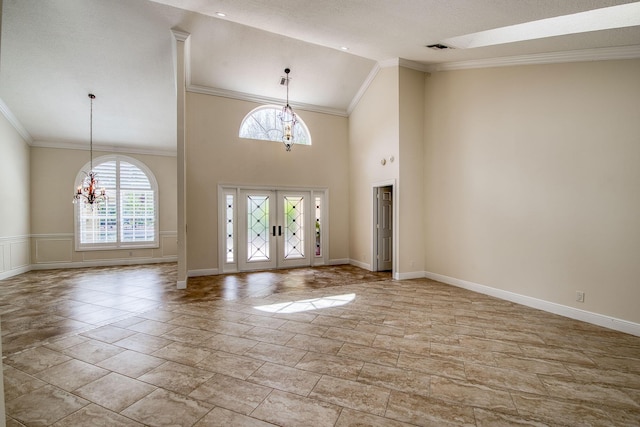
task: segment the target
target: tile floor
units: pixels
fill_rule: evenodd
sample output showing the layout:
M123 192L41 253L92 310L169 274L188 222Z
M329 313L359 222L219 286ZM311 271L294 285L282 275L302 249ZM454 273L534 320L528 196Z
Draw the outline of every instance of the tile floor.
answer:
M509 426L640 426L640 337L635 337L524 307L425 279L392 281L388 274L372 273L350 266L249 273L191 279L187 291L175 290L176 264L70 270L36 271L0 281L0 299L7 426L145 426L412 426Z

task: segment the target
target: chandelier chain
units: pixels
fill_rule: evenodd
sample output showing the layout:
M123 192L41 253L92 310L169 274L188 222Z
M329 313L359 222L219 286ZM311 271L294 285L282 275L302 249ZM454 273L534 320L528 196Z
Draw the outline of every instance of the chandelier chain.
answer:
M92 141L93 119L93 100L95 99L95 95L90 93L89 96L90 100L90 171L93 171L93 162L92 145Z
M95 98L95 94L89 93L88 96L90 99L90 168L89 172L85 172L85 177L75 191L73 199L73 203L83 203L89 206L93 209L94 206L102 202L106 202L108 199L105 188L98 189L97 173L93 169L93 102Z
M295 126L297 122L297 118L295 113L289 104L289 83L290 81L289 74L291 70L289 68L285 68L286 77L280 82L286 84L286 104L280 114L280 118L282 126L283 135L282 140L284 144L286 151L291 151L294 141Z

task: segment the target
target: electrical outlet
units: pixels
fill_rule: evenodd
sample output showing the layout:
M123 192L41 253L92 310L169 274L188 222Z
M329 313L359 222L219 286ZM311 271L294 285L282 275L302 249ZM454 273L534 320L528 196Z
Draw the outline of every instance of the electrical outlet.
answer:
M584 303L585 293L581 291L577 291L576 294L576 301L579 302Z

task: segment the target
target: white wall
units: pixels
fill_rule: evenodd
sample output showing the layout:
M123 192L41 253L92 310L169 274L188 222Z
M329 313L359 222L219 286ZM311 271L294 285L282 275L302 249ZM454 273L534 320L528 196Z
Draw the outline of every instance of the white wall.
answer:
M29 161L30 147L6 119L0 114L0 146L2 155L0 155L0 205L0 279L12 276L28 270L30 262L29 254L30 216L30 166Z
M425 216L425 271L639 324L640 271L640 60L628 60L529 66L442 72L430 75L426 85L425 138ZM585 291L585 303L575 302L576 291Z
M141 161L153 172L158 183L160 248L152 249L139 249L84 251L75 252L73 190L76 176L89 159L89 151L35 147L31 147L31 154L31 256L32 268L45 268L76 267L86 265L111 265L151 262L175 261L177 246L176 219L177 212L176 157L133 154L123 154ZM111 153L94 152L94 158Z
M259 104L249 102L195 93L187 93L187 181L188 271L208 271L218 269L218 224L217 185L222 184L232 184L283 187L316 187L329 189L330 224L329 261L349 259L349 216L347 118L299 110L295 110L309 128L313 144L309 146L294 145L291 152L286 152L283 143L242 139L238 137L241 120Z

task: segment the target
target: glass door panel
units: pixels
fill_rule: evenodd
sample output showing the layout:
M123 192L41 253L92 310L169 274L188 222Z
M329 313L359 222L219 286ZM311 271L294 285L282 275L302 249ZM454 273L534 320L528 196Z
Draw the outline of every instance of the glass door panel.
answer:
M283 196L284 206L284 259L297 259L305 257L304 244L304 197L300 196Z
M229 195L224 199L226 208L224 216L226 236L225 259L227 263L235 263L233 253L237 254L237 268L240 271L307 266L317 263L320 247L319 212L319 202L311 205L312 191L254 190L238 190L238 197L234 204L233 196ZM233 217L237 218L237 227L234 227ZM237 239L233 234L233 230L237 230ZM234 216L233 208L238 210Z
M274 208L274 191L242 191L239 215L241 219L239 230L239 266L241 270L249 270L275 268L277 264L277 258L274 254L276 245Z
M278 214L279 224L282 224L282 235L278 235L278 265L284 267L303 266L307 266L311 264L310 257L310 242L307 237L310 226L309 206L310 192L292 192L278 191L277 195L278 199L278 206L281 210Z

